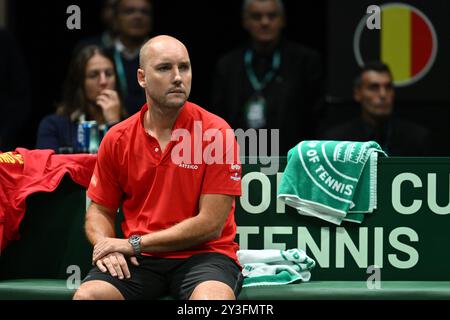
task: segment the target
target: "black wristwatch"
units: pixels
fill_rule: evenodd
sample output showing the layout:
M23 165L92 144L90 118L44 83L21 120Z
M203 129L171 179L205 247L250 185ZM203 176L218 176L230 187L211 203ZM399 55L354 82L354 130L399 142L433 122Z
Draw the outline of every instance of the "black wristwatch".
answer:
M141 253L141 246L140 241L141 243L141 237L138 235L133 235L129 237L128 241L131 245L133 248L135 256L139 256Z

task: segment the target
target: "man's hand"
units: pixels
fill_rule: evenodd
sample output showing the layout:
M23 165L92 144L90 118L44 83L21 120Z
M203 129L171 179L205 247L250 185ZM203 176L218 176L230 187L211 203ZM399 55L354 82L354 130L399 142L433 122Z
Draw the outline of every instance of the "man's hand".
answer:
M106 123L110 124L115 123L120 121L120 101L117 92L113 90L109 89L103 89L99 95L96 99L96 103L101 107Z
M110 274L114 277L118 277L120 280L125 278L129 279L131 276L125 257L122 253L114 252L107 255L99 259L95 262L98 268L103 272L109 271ZM133 265L139 265L135 257L131 257L130 260Z
M111 253L121 253L125 256L134 256L134 251L132 247L129 243L127 239L121 239L105 237L96 243L94 247L93 254L93 265L100 259Z

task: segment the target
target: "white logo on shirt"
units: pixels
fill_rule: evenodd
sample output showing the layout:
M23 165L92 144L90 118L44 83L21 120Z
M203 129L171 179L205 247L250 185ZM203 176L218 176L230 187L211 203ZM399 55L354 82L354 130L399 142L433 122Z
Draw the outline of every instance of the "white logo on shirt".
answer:
M230 176L230 180L231 179L235 181L239 181L241 180L241 176L236 172L236 173L233 174L235 175Z
M198 169L198 165L186 164L181 163L180 165L179 163L179 167L187 169L196 170Z
M241 166L237 164L231 164L230 169L233 170L240 170Z

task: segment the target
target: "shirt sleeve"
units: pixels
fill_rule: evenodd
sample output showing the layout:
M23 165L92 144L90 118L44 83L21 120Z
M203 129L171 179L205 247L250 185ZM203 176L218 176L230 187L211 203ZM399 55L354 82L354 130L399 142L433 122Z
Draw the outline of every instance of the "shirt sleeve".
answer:
M223 152L221 157L214 156L215 161L209 161L206 159L207 163L201 191L202 194L222 194L240 196L241 194L241 181L242 167L239 158L239 147L236 141L236 139L232 130L228 129L229 130L222 130L218 131L218 134L222 134L223 140Z
M116 152L117 146L114 141L115 140L112 136L107 134L104 138L99 148L96 165L90 183L87 194L90 199L99 204L115 211L119 208L123 193L120 187L118 176L119 176L119 172L117 164Z

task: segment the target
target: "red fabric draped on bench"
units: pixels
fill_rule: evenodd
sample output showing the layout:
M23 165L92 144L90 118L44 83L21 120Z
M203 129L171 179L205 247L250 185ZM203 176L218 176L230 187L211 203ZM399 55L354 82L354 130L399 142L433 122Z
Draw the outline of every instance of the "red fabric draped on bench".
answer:
M0 151L0 253L11 241L19 239L19 226L26 210L26 198L31 194L37 192L50 192L56 189L65 174L68 173L73 181L87 188L89 184L94 168L96 160L96 155L88 154L54 154L54 150L30 150L18 147L15 151L2 153Z

